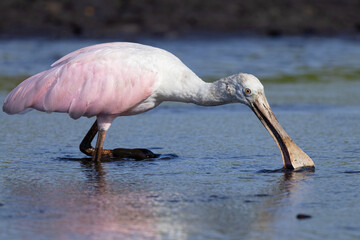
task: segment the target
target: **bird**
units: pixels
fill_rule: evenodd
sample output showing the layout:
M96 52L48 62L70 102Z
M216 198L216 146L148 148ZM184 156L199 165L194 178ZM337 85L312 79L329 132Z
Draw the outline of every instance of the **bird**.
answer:
M167 51L156 47L130 42L112 42L88 46L70 53L61 58L51 65L50 69L41 72L26 79L8 94L3 105L3 112L10 114L15 114L34 109L44 112L60 112L69 114L70 118L77 119L81 117L97 118L80 145L80 151L91 157L93 161L99 163L103 157L112 157L142 159L158 156L148 149L127 149L123 148L103 149L106 134L115 118L122 116L129 116L143 113L156 107L165 101L171 101L189 103L204 106L214 106L233 103L239 103L247 105L255 114L271 135L279 147L283 162L283 167L287 169L314 168L314 162L288 135L277 120L265 96L264 88L259 79L252 74L240 73L225 77L213 82L205 82L183 63L178 57ZM95 149L90 143L98 134Z

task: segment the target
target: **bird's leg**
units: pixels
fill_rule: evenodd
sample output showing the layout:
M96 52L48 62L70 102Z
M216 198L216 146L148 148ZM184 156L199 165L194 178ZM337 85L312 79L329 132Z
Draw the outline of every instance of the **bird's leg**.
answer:
M89 156L94 156L95 152L95 150L92 146L91 143L95 137L98 132L98 127L97 122L96 120L88 132L85 136L80 145L80 151L86 155ZM111 157L113 156L112 151L113 150L103 149L101 155L105 157Z
M101 156L111 158L109 157L124 158L132 158L137 160L141 160L149 158L155 158L159 156L154 153L147 149L141 149L137 148L137 149L116 148L112 150L108 149L102 149L103 143L105 138L106 130L101 140L100 136L100 131L98 129L97 121L95 121L91 128L85 136L80 145L80 151L88 156L92 156L96 161L100 160ZM99 136L98 136L96 148L93 148L91 143L95 137L99 131ZM98 141L102 140L101 149L95 150L101 142ZM100 155L100 159L98 156L95 155Z
M92 140L93 140L96 135L98 131L97 121L95 121L91 128L89 130L87 134L86 134L79 147L81 152L88 156L92 156L94 154L95 150L91 145Z
M103 144L105 139L106 133L108 131L104 130L99 130L98 132L98 136L97 140L94 154L92 156L92 160L96 162L100 162L103 150Z

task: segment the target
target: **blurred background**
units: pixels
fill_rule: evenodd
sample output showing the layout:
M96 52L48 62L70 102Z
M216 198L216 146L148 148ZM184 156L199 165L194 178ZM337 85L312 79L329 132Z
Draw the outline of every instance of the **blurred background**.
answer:
M82 1L60 0L1 0L0 5L0 33L4 36L13 37L34 36L59 37L110 37L148 35L153 36L178 37L183 35L202 32L209 33L235 33L258 34L272 36L302 34L319 34L323 35L350 34L360 33L360 2L356 0L274 0L270 1L262 0L228 0L224 1L210 0L206 1L200 0L147 0L141 1L119 0L96 0Z

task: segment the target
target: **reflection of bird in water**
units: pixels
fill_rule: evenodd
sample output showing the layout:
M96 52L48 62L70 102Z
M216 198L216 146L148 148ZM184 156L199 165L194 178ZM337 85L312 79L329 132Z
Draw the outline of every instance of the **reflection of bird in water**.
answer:
M301 204L305 204L307 195L311 187L305 182L312 178L313 171L301 171L297 172L292 171L282 170L282 177L270 187L265 190L266 194L259 194L253 197L260 197L259 202L249 203L256 205L256 216L250 228L249 234L258 234L263 235L267 239L271 236L285 236L298 228L298 226L295 222L299 215L309 216L311 215L303 214L298 212ZM270 171L265 171L262 173L273 174L277 174L280 170Z
M143 188L139 189L129 187L127 184L107 184L106 172L100 163L93 163L85 160L80 163L87 180L84 182L79 182L80 186L69 201L65 202L63 207L66 209L64 218L55 219L53 224L57 226L59 236L64 236L65 233L75 235L84 236L88 236L87 239L156 239L159 235L156 226L156 220L154 216L152 203L148 196L150 193ZM66 188L61 191L71 192L71 190Z
M191 103L204 106L212 106L233 103L241 103L249 106L264 125L277 143L281 151L284 167L292 169L302 167L313 167L314 163L290 138L276 119L266 99L263 86L257 78L248 74L238 74L223 78L213 83L205 83L176 57L170 53L161 49L133 43L108 43L87 47L68 54L53 64L52 68L28 78L10 93L5 100L3 110L10 114L20 113L29 108L33 108L45 112L64 112L76 119L82 116L91 117L96 116L96 121L80 146L82 152L92 157L96 161L100 161L102 156L126 157L140 159L157 156L147 149L120 149L108 150L102 149L106 133L115 118L119 116L133 115L145 112L157 106L164 101L173 101ZM91 141L98 132L98 136L95 149L91 147Z
M105 178L106 173L101 164L102 163L91 162L87 161L87 159L83 158L85 159L80 159L81 161L81 166L83 167L85 175L86 175L88 182L93 183L95 183L95 186L98 186L101 192L102 191L106 191L107 186ZM75 160L79 160L77 159L72 159Z
M7 196L7 206L0 208L1 218L7 218L11 220L11 227L6 229L2 227L0 235L5 237L0 239L36 239L40 238L49 239L142 239L158 239L160 234L153 199L148 197L158 193L153 190L149 190L144 182L138 185L131 181L127 177L119 175L107 179L106 170L101 168L101 163L96 164L83 160L80 167L82 173L72 173L64 174L59 168L47 170L44 176L26 175L21 182L17 176L6 182L7 192L1 192L0 197ZM3 220L1 224L5 226ZM12 193L7 195L8 191Z

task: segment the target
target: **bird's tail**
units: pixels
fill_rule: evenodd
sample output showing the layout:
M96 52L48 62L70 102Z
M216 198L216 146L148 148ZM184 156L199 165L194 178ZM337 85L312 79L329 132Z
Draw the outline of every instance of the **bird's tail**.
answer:
M31 109L34 105L41 94L45 86L48 79L47 76L48 71L44 71L28 78L21 83L14 89L9 93L5 99L3 106L3 111L9 114L25 113Z

